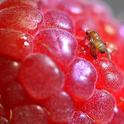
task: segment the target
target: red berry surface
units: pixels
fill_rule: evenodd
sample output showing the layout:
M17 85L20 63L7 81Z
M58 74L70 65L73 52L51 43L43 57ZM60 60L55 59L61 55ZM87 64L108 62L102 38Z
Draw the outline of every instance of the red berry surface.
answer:
M97 0L17 0L0 0L0 124L124 124L124 64L123 60L124 38L124 24L114 16L111 8L105 2Z
M1 102L0 105L0 116L5 116L5 109L3 105L2 104Z
M97 74L95 69L93 65L88 61L82 58L77 58L71 63L69 73L67 74L68 78L65 85L65 88L69 94L71 94L74 99L78 98L79 99L83 101L84 101L90 98L93 94L95 87L97 78Z
M5 118L4 117L0 117L0 124L9 124L8 120Z
M51 11L47 11L44 15L44 21L45 27L55 27L63 29L69 31L69 32L73 32L73 26L72 21L68 15L68 14L65 13L60 11L52 10Z
M30 124L47 124L47 116L45 112L42 107L41 107L37 105L30 105L26 106L22 106L18 107L13 110L13 115L12 115L13 117L11 121L12 124L25 124L23 123Z
M0 38L1 36L0 42L1 46L0 44L0 54L3 56L11 57L11 58L19 60L23 58L25 56L32 52L32 41L31 43L32 38L28 35L22 32L17 31L12 29L8 29L2 28L0 30Z
M0 28L9 28L22 31L27 33L28 32L34 31L35 30L34 34L35 32L36 34L36 29L38 28L38 24L42 22L42 16L40 12L38 10L31 7L23 6L15 6L17 7L13 7L2 9L0 12L1 17L0 20ZM16 14L15 12L16 10Z
M45 106L48 111L50 115L49 116L50 120L55 123L67 123L74 109L73 103L72 100L69 95L65 92L61 92L59 93L55 95L54 95L47 100Z
M48 55L53 57L57 62L58 60L58 63L62 65L69 64L71 60L73 60L74 57L76 52L77 42L75 38L74 38L72 34L64 30L56 28L49 28L45 29L41 30L41 31L36 37L34 41L35 47L34 46L35 51L40 51L38 52L44 53Z
M85 102L82 108L83 111L85 112L91 117L98 123L102 123L109 122L111 120L114 113L114 110L113 112L115 105L115 100L113 96L107 92L103 90L95 90L94 95L89 99Z
M98 67L96 67L99 72L97 83L97 87L108 90L108 91L113 92L117 92L121 90L123 88L124 84L123 74L120 72L119 71L116 66L116 65L113 64L112 61L109 60L105 58L103 58L97 61L96 62L96 66Z
M20 82L16 81L18 80L13 80L12 82L8 82L10 83L5 86L4 87L4 88L2 92L2 98L3 102L6 107L13 108L13 107L28 103L29 98L25 91L24 92L24 88L21 86Z
M32 54L28 56L27 56L23 62L21 66L20 72L20 76L19 77L22 84L30 96L36 99L41 100L46 98L61 90L63 86L63 75L62 73L53 61L47 56L43 54Z
M97 24L93 19L94 18L87 16L89 17L85 16L83 17L78 19L75 24L76 25L75 28L75 33L77 38L81 40L82 39L86 36L85 35L86 30L90 29L91 30L98 30L97 27L98 29Z
M0 72L0 92L4 89L4 85L5 86L11 82L12 82L16 79L19 67L20 67L20 63L17 61L13 60L9 58L4 57L0 57L0 69L1 67Z
M81 111L75 111L72 115L72 117L70 119L69 124L95 124L93 120L86 115L86 114Z
M18 6L30 6L36 8L40 7L39 6L39 4L40 0L34 0L36 1L32 0L2 0L0 5L0 9L11 7Z
M68 13L68 14L74 18L76 17L77 18L84 14L84 7L83 3L82 6L80 1L70 0L64 0L58 4L58 8ZM75 21L74 19L73 21Z
M119 108L115 107L114 112L115 112L114 116L112 120L109 124L123 124L124 120L124 112Z

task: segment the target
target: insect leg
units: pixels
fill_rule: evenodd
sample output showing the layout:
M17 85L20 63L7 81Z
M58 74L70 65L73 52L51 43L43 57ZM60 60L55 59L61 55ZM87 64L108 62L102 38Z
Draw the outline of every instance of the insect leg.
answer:
M94 59L97 59L97 51L95 47L91 42L90 45L90 52Z
M111 60L111 56L107 48L105 52L106 53L109 60Z

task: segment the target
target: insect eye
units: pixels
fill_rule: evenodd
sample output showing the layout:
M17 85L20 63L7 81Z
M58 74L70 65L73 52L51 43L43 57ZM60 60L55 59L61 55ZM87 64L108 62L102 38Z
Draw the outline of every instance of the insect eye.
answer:
M86 33L87 36L89 34L87 30Z
M86 32L86 35L90 35L88 34L92 33L92 31L88 29Z

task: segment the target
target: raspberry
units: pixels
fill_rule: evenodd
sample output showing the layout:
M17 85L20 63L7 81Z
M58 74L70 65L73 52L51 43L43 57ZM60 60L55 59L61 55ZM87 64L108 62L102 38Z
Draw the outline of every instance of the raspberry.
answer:
M46 121L47 117L45 111L40 106L36 105L29 105L27 106L21 106L14 109L13 112L12 124L25 124L23 123L32 124L42 124L40 123L45 124L47 123L47 119Z
M120 70L118 69L117 68L112 62L105 58L103 58L97 61L96 62L96 66L99 73L98 79L97 82L97 87L100 88L105 89L111 92L117 92L121 90L124 86L124 81L123 74L117 70Z
M17 7L6 8L1 10L0 13L1 16L0 21L0 28L9 28L22 31L26 33L29 32L29 33L33 33L34 30L36 34L36 30L38 26L38 24L42 22L42 16L40 12L38 10L31 7L23 6L15 6ZM15 12L16 10L16 14ZM8 19L9 17L9 21Z
M72 21L66 13L59 11L52 10L47 12L44 14L44 19L45 27L51 27L49 28L53 27L57 28L55 27L66 30L70 32L73 32L73 26Z
M95 120L98 123L104 123L109 122L112 118L114 113L115 101L114 97L109 93L103 90L95 90L94 95L89 99L85 102L82 108L82 110Z
M65 85L67 92L72 95L72 98L73 96L75 100L76 98L82 100L80 101L84 101L90 98L92 95L94 91L97 78L97 74L95 69L93 65L88 61L84 59L80 58L76 58L70 66L71 66L69 72L71 73L67 74L68 77Z
M49 117L52 122L57 123L67 123L69 119L70 115L71 116L74 109L74 108L72 100L69 95L65 92L61 92L57 94L52 96L46 101L45 106L49 113L50 113Z
M77 42L76 40L71 33L67 32L64 30L56 28L46 28L48 29L44 29L38 34L33 42L34 42L35 46L34 50L39 52L44 53L50 56L56 60L60 65L64 66L66 64L68 65L73 59L76 53Z
M73 0L70 0L66 1L68 0L63 0L63 1L59 3L57 8L59 8L61 10L66 11L69 15L73 17L78 18L82 15L84 14L84 4L81 4L81 2Z
M47 0L40 0L40 4L42 9L47 10L48 10L48 8L49 6L49 9L53 9L54 8L55 9L56 8L58 4L62 2L62 0L51 0L51 2L50 2Z
M5 118L4 117L0 117L0 124L9 124L8 120Z
M119 29L118 34L119 32L119 38L116 40L119 41L114 43L116 44L114 44L116 49L115 50L113 56L112 55L113 59L114 63L116 63L116 65L117 65L122 69L124 69L123 56L124 55L120 53L123 53L124 46L123 39L123 25L120 25L118 31Z
M99 27L96 26L96 22L93 20L92 19L94 18L90 17L86 17L88 16L81 18L76 21L75 33L76 33L77 38L81 40L82 39L86 36L85 35L86 30L90 29L91 31L91 29L94 30L99 30L97 28Z
M123 124L124 120L124 112L119 108L115 107L114 111L115 109L115 113L114 116L112 120L109 124Z
M104 41L109 42L111 41L114 42L118 40L118 32L119 28L117 23L116 20L110 19L107 18L106 20L102 18L101 17L98 21L98 25L99 29L98 30L100 34Z
M111 9L107 4L102 1L94 0L91 1L81 0L9 0L1 0L0 3L0 75L0 124L76 124L124 124L124 75L123 50L124 46L123 39L124 38L123 31L124 25L114 17ZM97 33L88 34L89 31Z
M94 121L90 118L84 113L81 111L75 111L72 115L71 119L70 120L69 124L94 124Z
M32 38L26 34L12 29L13 30L9 29L0 29L0 38L1 36L0 42L1 46L0 44L0 54L3 56L11 57L12 58L18 60L22 59L27 55L32 52L32 44L31 40Z
M10 81L9 84L5 86L4 87L4 88L2 92L2 98L3 102L6 107L12 108L16 106L23 105L25 102L25 104L29 102L29 100L30 100L28 96L25 92L23 88L20 84L21 83L15 80L14 82L14 79L11 83Z
M0 92L3 90L5 86L9 84L12 80L12 83L14 79L15 80L17 76L18 71L20 66L20 63L17 61L4 57L0 57Z
M0 116L5 116L5 110L4 106L0 103Z
M29 5L35 8L38 8L39 6L39 4L40 0L34 0L36 1L32 0L21 0L17 1L19 0L15 0L11 1L13 0L9 0L5 1L7 0L4 0L0 1L1 2L0 5L0 9L11 7L18 6L29 6Z
M43 54L32 54L28 56L27 56L23 62L21 66L20 75L19 77L22 84L30 96L36 99L41 100L47 98L57 92L61 90L63 86L63 75L62 73L53 61L47 56Z

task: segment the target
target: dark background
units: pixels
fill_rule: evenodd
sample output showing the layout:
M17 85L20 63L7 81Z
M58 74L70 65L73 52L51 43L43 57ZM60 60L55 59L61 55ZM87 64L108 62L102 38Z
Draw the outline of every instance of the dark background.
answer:
M106 2L111 6L114 11L115 15L119 18L120 18L124 19L124 0L103 0Z

